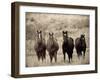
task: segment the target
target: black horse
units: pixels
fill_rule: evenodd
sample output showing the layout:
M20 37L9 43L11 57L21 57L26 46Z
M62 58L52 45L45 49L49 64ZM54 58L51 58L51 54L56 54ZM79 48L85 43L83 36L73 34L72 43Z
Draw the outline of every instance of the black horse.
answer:
M64 57L64 62L66 57L66 52L68 55L69 62L70 64L70 59L72 59L72 57L74 46L74 42L72 38L70 37L68 37L68 32L66 31L61 32L63 33L63 40L62 49Z
M59 48L59 46L53 35L55 35L53 33L49 33L49 39L47 41L47 47L46 47L50 57L50 61L52 64L52 60L54 56L54 58L56 63L57 59L57 52Z
M42 59L42 62L46 57L46 48L45 39L43 39L42 35L42 31L37 31L37 39L34 46L35 51L37 55L38 60Z
M86 46L85 36L86 35L82 34L79 39L78 37L75 41L75 46L78 57L82 56L82 52L85 54L83 54L85 58Z

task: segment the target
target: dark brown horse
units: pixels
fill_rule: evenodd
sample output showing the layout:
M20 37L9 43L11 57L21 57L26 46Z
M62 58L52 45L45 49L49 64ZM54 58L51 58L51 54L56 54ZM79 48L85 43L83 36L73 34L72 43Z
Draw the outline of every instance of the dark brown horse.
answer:
M70 64L70 59L72 59L72 57L74 46L74 42L72 38L70 37L68 37L68 32L66 31L61 32L63 33L63 40L62 49L64 57L64 62L66 57L66 52L68 55L69 62Z
M59 46L53 35L55 35L53 33L49 33L49 39L47 41L47 50L49 54L50 58L50 62L52 63L52 60L54 56L54 58L56 63L57 59L57 52L59 48Z
M78 57L82 56L82 51L85 58L86 46L85 35L83 33L80 37L75 40L75 46Z
M42 31L37 31L37 39L34 46L35 51L37 55L38 60L42 59L42 62L46 57L46 48L45 39L43 39L42 35Z

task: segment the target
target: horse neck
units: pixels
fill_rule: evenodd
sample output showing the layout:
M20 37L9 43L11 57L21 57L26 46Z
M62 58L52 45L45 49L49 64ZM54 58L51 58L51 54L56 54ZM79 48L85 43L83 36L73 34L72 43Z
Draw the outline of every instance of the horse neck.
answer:
M38 37L37 39L37 43L40 45L41 45L43 41L41 36L41 38Z
M68 44L68 38L67 36L65 40L64 38L64 43Z
M54 38L49 38L51 44L54 45Z
M85 39L83 40L82 41L80 37L80 42L82 46L84 42L85 44Z

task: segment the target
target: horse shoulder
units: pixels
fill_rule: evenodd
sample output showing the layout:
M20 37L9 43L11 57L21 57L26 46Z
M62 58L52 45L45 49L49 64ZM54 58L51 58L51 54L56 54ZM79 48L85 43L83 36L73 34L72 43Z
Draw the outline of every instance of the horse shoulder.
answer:
M35 41L34 46L35 51L38 47L39 46L37 41Z
M69 37L68 39L68 43L69 45L74 44L74 42L73 38Z
M76 38L75 40L75 44L79 44L80 42L80 38Z
M51 49L51 45L52 45L50 40L48 38L46 46L48 51Z
M57 41L57 39L54 43L55 47L58 49L59 49L59 45Z
M80 38L76 38L75 41L75 47L78 47L80 43Z

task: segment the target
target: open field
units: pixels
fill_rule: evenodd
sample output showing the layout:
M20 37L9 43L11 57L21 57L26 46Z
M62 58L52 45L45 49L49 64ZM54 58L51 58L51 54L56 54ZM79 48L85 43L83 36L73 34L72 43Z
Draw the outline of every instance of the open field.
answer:
M85 64L89 64L89 54L90 56L89 49L89 16L79 15L71 15L55 14L50 14L34 13L28 13L27 11L26 16L26 66L29 67L45 66L62 65L74 65ZM47 42L48 37L48 33L51 32L55 33L54 34L55 39L56 38L59 45L59 50L57 56L57 63L55 63L54 59L52 64L51 62L50 64L50 59L47 51L46 54L46 60L38 62L36 54L34 50L34 46L36 38L36 31L38 30L42 30L43 34L43 36ZM74 40L74 42L77 37L80 37L81 34L85 34L85 37L87 46L86 50L86 54L85 58L81 57L80 60L78 59L77 54L75 48L74 49L72 62L70 63L68 63L68 58L66 53L66 61L65 63L63 59L62 46L63 39L62 32L63 30L68 32L69 37L72 37Z

